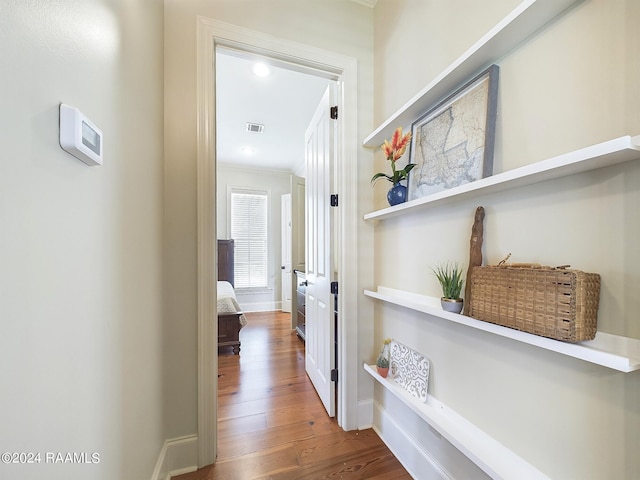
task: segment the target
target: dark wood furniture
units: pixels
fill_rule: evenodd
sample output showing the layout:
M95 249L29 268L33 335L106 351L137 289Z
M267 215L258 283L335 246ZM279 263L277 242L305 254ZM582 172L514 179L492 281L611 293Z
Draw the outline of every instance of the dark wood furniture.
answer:
M307 281L306 283L305 272L294 270L296 281L296 312L293 313L296 315L296 333L304 342L306 333L305 331L306 319L305 300Z
M218 313L218 347L229 346L233 347L233 354L239 354L241 343L239 339L240 323L240 317L243 312L237 312L233 313ZM218 239L218 281L228 281L233 287L234 283L234 240L222 240Z
M218 270L218 281L228 281L234 287L234 240L225 240L217 239L217 246Z

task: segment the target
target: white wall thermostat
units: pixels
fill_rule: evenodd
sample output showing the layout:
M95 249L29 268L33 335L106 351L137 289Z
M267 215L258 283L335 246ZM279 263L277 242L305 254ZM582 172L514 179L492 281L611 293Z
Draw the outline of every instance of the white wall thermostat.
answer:
M103 134L101 130L83 114L77 108L64 104L60 104L60 144L63 149L88 165L93 166L103 164Z

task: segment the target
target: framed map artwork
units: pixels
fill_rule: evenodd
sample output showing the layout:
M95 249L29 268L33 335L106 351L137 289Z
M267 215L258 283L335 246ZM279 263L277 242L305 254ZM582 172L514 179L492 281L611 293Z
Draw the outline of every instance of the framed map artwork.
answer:
M408 187L408 200L412 200L480 179L492 175L497 103L498 79L499 69L497 65L493 65L483 72L413 123L410 162L416 164L409 174Z

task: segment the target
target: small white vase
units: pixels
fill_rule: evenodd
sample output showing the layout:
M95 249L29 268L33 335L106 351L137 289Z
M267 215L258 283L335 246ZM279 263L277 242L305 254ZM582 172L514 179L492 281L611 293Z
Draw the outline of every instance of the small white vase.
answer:
M446 311L459 314L463 308L463 299L452 299L441 297L441 305L443 310Z

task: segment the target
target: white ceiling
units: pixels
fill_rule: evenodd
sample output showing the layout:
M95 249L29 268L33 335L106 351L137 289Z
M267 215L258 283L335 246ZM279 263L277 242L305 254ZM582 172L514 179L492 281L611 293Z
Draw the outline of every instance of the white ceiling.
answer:
M330 80L277 66L267 60L230 51L218 49L216 56L217 163L289 171L294 171L296 166L304 164L304 133ZM262 78L255 75L251 70L256 62L270 63L271 74ZM247 122L265 125L263 133L247 133ZM244 147L250 147L254 152L248 155L242 151Z

